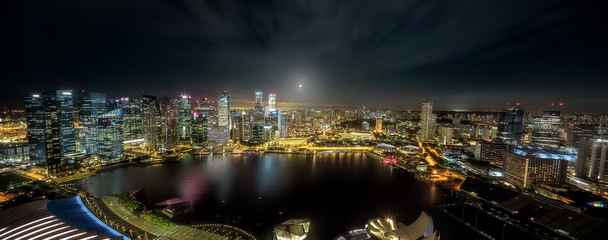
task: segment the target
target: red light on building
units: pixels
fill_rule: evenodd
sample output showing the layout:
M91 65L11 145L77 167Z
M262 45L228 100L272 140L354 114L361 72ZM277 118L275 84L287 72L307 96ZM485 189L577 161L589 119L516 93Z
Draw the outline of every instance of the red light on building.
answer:
M397 164L397 160L393 158L387 158L383 160L384 163L391 164Z

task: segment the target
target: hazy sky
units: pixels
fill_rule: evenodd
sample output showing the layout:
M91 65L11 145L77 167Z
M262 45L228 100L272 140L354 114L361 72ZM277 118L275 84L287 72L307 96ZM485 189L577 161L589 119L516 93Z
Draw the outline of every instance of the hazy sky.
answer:
M110 96L138 97L143 94L174 96L187 92L197 98L207 97L217 99L222 91L229 90L236 105L253 100L253 91L277 92L279 102L419 109L422 101L434 101L437 109L480 110L501 108L508 102L520 102L529 109L539 110L553 102L564 102L567 110L608 112L608 22L606 1L478 1L367 1L301 1L295 0L273 1L158 1L152 0L130 1L61 1L4 0L0 2L1 53L0 76L2 80L0 91L0 105L22 105L24 94L37 90L66 88L105 92Z

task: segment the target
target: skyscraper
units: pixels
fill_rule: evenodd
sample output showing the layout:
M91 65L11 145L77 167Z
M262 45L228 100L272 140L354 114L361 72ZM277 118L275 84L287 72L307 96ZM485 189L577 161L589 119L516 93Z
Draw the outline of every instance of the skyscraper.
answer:
M509 107L505 112L501 113L500 118L499 129L498 129L500 137L504 143L513 144L517 144L521 143L521 139L523 131L523 126L524 112L523 108L519 107L519 102L515 107Z
M201 101L197 101L197 105L196 112L201 115L198 117L202 117L206 119L207 123L208 124L213 125L217 125L217 114L215 108L213 107L214 101L209 100L205 98Z
M276 111L276 95L275 93L271 93L269 94L268 103L267 113L269 116L270 112Z
M541 115L534 118L533 126L532 143L537 146L551 148L556 149L560 147L562 139L559 132L561 123L560 116L561 115L559 110L551 110L545 111Z
M229 130L231 129L230 120L230 96L228 92L224 90L221 94L218 105L218 126L220 126L224 127Z
M98 149L97 154L102 160L109 161L118 160L124 155L124 148L123 144L124 140L123 129L123 121L122 117L123 111L120 107L116 109L103 114L97 117L97 131Z
M126 141L141 139L143 138L142 129L142 121L141 102L138 100L126 98L120 98L120 106L122 109L122 119L124 139Z
M197 109L193 115L192 130L192 145L196 147L202 147L206 145L207 137L207 130L208 124L206 115L202 113Z
M56 91L44 91L42 95L38 94L33 94L25 98L26 106L26 115L28 127L28 139L30 142L30 161L37 164L41 163L45 163L49 174L55 174L61 171L60 167L62 156L76 152L75 132L74 125L74 112L72 90L58 90Z
M46 161L45 127L45 113L44 109L43 98L38 94L33 94L26 97L25 100L26 117L27 127L27 137L29 145L29 152L30 162L37 164L42 163Z
M180 116L179 112L180 100L177 98L164 98L161 107L162 129L162 137L161 139L163 148L168 149L176 147L179 145L182 131L182 123L180 123Z
M287 120L289 116L289 115L288 111L284 110L280 110L279 112L278 119L278 130L281 138L285 138L288 137L287 134Z
M261 92L255 92L255 102L254 109L262 109L263 107L263 103L262 105L263 99L263 93Z
M423 141L431 140L434 137L435 117L433 114L433 104L434 103L431 102L427 103L422 103L421 119L420 124L421 122L420 140Z
M251 142L255 144L259 144L263 142L264 136L265 116L263 107L262 103L262 99L263 93L261 92L255 92L255 103L253 113L252 131L252 135Z
M61 152L62 156L68 154L75 153L76 151L75 133L74 122L74 101L71 90L59 90L55 91L52 91L48 94L55 94L56 96L57 105L59 112L59 119L61 148Z
M376 118L375 132L380 133L382 132L382 119L380 118Z
M158 150L160 146L160 142L161 124L160 119L159 104L155 96L144 95L142 98L142 134L145 142L146 148L151 149Z
M78 116L80 125L83 129L84 135L80 139L80 151L87 155L92 155L97 153L98 149L97 126L97 118L108 111L108 103L105 94L93 92L84 91L80 94L82 99L80 103Z
M192 116L192 112L191 97L187 95L181 95L177 100L177 121L178 121L177 125L179 133L179 141L189 144L191 143L191 136L192 128L191 130Z
M608 176L608 171L606 171L606 166L608 159L608 139L598 138L586 138L580 141L578 151L578 155L575 166L575 172L578 177L581 177L593 179L606 179Z

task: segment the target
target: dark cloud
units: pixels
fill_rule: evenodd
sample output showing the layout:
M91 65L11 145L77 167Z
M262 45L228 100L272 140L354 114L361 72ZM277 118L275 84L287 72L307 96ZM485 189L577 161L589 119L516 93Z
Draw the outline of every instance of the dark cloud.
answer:
M602 15L608 9L603 1L289 1L73 1L45 1L9 0L2 3L1 75L4 86L0 93L5 104L21 104L23 93L37 89L82 88L106 92L111 96L151 94L172 96L186 91L196 96L217 97L222 90L230 90L234 99L249 99L255 90L278 92L280 100L288 102L381 106L417 109L421 101L435 101L438 108L479 109L501 108L506 101L519 101L537 109L551 101L565 101L572 111L604 111L608 110L607 77L608 33L603 30L608 22Z

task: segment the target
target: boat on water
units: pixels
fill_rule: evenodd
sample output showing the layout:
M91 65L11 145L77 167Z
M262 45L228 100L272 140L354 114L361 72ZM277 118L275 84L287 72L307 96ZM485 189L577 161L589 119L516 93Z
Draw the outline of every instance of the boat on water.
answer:
M239 154L243 153L242 147L238 146L236 148L235 147L231 153L234 154Z
M172 153L170 154L165 154L154 157L151 161L151 163L156 164L168 163L175 162L179 162L183 157L183 153Z
M198 156L205 156L211 154L211 151L207 149L199 149L195 151L194 150L193 155Z

